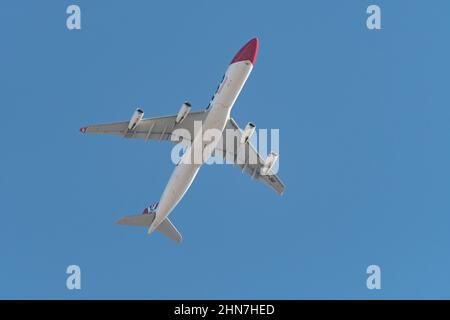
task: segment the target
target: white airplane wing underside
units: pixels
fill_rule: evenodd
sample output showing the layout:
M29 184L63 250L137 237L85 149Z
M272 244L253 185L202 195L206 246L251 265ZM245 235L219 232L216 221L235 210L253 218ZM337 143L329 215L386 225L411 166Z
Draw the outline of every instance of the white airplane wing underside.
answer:
M208 112L202 109L201 111L190 112L181 123L176 123L176 115L142 119L133 131L128 130L129 121L125 121L105 124L94 125L83 128L83 133L94 134L117 135L129 138L135 138L147 140L157 140L180 141L181 138L190 142L194 135L194 122L197 121L203 122ZM279 194L283 193L285 188L283 183L277 175L270 168L265 175L261 174L261 169L264 167L265 161L248 140L245 144L240 144L239 140L243 132L231 117L227 123L224 131L224 135L215 152L221 154L226 160L239 166L241 170L252 177L265 183ZM226 130L235 130L237 139L234 143L234 148L227 148L226 135ZM186 129L180 130L174 131L177 129Z
M221 154L227 162L231 162L240 167L241 170L253 178L263 182L279 194L283 194L285 186L281 180L272 169L268 170L264 175L261 169L265 166L265 162L249 140L244 144L240 144L241 135L243 133L233 118L230 118L226 125L223 138L215 152ZM225 136L226 130L235 130L235 139L234 143L227 143Z
M82 129L83 133L94 134L117 135L129 138L136 138L148 140L170 140L175 139L177 142L181 137L189 141L193 138L194 126L194 122L199 121L201 122L206 118L207 112L203 110L202 111L190 112L180 124L175 122L177 115L173 115L153 118L142 119L133 131L129 131L128 128L129 121L125 121L105 124L92 125ZM181 134L172 137L173 133L176 129L185 129L185 132L190 134L190 136L184 135L182 130L177 130L176 132Z

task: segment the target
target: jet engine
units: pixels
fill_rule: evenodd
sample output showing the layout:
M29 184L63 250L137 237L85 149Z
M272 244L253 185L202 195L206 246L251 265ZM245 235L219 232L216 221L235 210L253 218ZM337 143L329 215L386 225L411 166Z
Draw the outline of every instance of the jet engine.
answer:
M133 131L138 125L142 119L144 115L144 111L142 109L138 108L134 111L134 112L128 125L128 129L129 131Z
M259 172L263 175L266 175L272 169L278 158L278 154L274 152L271 152L268 156L265 162L263 167L261 168L261 172Z
M240 143L243 144L247 142L251 137L254 134L255 130L255 126L253 123L249 122L245 127L245 128L241 136Z
M177 115L175 122L178 124L182 122L186 118L189 113L191 108L191 104L188 102L184 102L181 107Z

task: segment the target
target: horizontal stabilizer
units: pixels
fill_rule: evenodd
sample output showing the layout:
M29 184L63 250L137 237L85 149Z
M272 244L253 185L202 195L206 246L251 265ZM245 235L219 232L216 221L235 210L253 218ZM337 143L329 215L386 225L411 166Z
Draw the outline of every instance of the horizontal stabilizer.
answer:
M177 242L177 243L181 243L182 239L182 237L178 230L176 228L167 217L158 227L157 230L159 231L171 239Z
M142 214L138 215L126 216L117 221L118 224L132 226L136 226L149 227L153 221L155 217L155 213L152 213L148 214Z
M133 215L124 217L117 221L118 224L130 226L139 226L149 228L153 222L155 218L155 213L152 212L147 214ZM178 243L181 243L182 239L181 235L174 225L171 222L167 217L157 228L157 230L164 234L164 235Z

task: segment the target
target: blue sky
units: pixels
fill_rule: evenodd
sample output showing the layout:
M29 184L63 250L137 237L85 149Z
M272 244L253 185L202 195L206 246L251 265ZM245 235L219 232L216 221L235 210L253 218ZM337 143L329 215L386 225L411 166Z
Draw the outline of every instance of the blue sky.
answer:
M0 298L151 298L369 298L450 298L450 238L449 97L448 93L450 9L449 1L185 1L5 1L0 2L0 107L2 122L0 129L1 152L0 163ZM260 128L280 128L280 175L287 187L282 197L229 166L205 166L171 218L183 234L184 242L178 246L158 233L148 237L144 229L126 228L114 223L121 216L140 212L144 207L158 200L174 167L170 159L171 144L82 135L77 130L88 123L127 120L136 106L143 107L149 117L176 113L184 100L189 100L195 109L205 108L233 54L254 35L261 39L257 63L231 114L242 127L250 120ZM82 31L69 31L66 27L66 7L72 3L82 7ZM82 271L82 291L68 291L65 286L67 265L78 264ZM382 31L370 31L365 27L367 5L379 4L382 11ZM382 290L366 289L366 268L373 263L382 267Z

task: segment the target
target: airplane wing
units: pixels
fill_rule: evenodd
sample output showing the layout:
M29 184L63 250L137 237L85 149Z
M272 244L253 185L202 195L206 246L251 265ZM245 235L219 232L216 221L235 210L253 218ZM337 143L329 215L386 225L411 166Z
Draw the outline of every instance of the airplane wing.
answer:
M129 138L138 138L148 140L159 140L178 141L182 138L190 142L193 137L195 121L203 122L208 111L202 110L195 112L190 112L180 124L175 122L177 115L173 115L153 118L142 119L132 131L128 130L129 121L125 121L105 124L93 125L79 129L82 133L95 134L117 135ZM248 140L245 144L238 143L243 132L231 117L226 124L223 139L223 143L219 143L219 147L215 151L222 155L226 161L238 165L242 171L254 178L263 182L276 191L280 196L284 191L284 184L271 168L265 175L261 174L261 170L264 166L265 162ZM227 148L227 143L225 137L226 129L230 129L235 131L237 139L234 144L234 148ZM179 134L174 134L175 129L186 129L175 131Z
M227 122L221 142L215 151L222 155L227 162L231 162L240 167L241 170L249 175L253 178L263 182L279 194L282 195L285 188L284 184L271 168L266 174L261 174L261 170L264 166L265 162L249 141L244 144L240 144L240 139L243 132L232 117ZM227 143L226 138L226 129L230 129L235 131L235 136L237 140L232 143ZM233 147L227 147L227 145L231 146Z
M79 129L81 132L89 134L119 135L128 138L138 138L148 140L167 140L171 141L174 130L179 129L187 129L178 131L177 140L182 137L189 140L193 139L194 125L195 121L203 121L207 114L205 110L194 112L190 112L180 124L175 122L177 115L173 115L153 118L142 119L135 128L131 131L128 130L129 121L116 122L112 123L93 125Z

